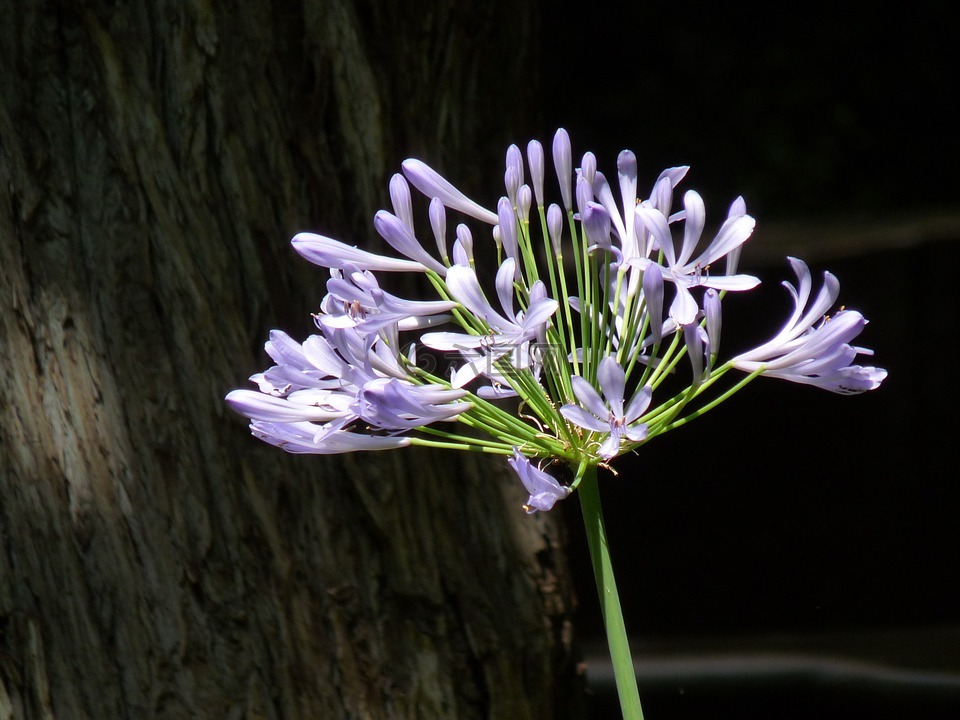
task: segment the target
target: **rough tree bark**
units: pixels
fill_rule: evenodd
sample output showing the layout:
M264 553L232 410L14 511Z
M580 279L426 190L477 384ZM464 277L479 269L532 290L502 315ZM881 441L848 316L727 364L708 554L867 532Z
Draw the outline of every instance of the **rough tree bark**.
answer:
M577 693L570 647L570 598L558 527L548 518L529 519L518 510L522 497L496 461L410 451L327 458L290 456L252 440L221 397L267 361L260 348L270 326L304 337L322 290L322 272L295 258L285 239L301 228L372 243L368 220L385 199L386 181L404 153L421 153L472 183L474 165L500 172L492 151L511 135L504 108L527 95L532 15L505 0L363 4L346 0L91 3L6 0L0 14L0 718L540 718L573 716Z

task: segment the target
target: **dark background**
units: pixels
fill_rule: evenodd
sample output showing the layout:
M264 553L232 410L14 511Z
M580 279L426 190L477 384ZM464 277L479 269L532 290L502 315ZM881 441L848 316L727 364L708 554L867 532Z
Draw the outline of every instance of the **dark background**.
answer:
M915 3L892 12L840 3L830 7L770 4L768 9L645 3L621 7L589 6L570 23L554 5L545 9L542 54L543 117L532 133L545 141L559 124L571 131L575 160L589 148L611 176L619 149L631 147L641 163L641 194L664 167L681 163L693 166L682 187L700 190L716 220L739 193L759 222L740 267L763 278L761 290L724 302L723 354L727 357L777 332L792 306L779 281L793 278L783 256L789 251L808 258L816 277L829 268L841 281L840 303L863 312L871 322L857 342L876 351L874 362L891 373L879 391L851 398L763 377L705 418L653 442L617 465L620 475L602 484L627 626L636 636L634 647L669 655L799 647L810 656L855 658L887 666L960 675L960 486L956 473L957 342L954 316L958 293L953 283L960 259L956 29L945 4ZM800 703L809 687L771 694L780 704L702 706L676 682L647 687L660 717L801 717L830 714L827 706ZM959 684L926 703L911 698L906 711L884 693L850 690L842 717L884 716L884 712L914 717L960 717ZM602 631L576 503L566 503L585 637L600 640ZM783 228L811 228L809 254L784 240ZM893 242L877 242L877 228L904 227Z

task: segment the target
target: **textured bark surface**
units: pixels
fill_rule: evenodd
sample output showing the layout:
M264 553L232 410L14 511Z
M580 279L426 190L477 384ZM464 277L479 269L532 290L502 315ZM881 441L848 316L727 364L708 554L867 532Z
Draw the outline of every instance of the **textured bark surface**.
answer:
M372 244L369 217L385 200L386 181L403 155L423 152L434 165L454 169L470 190L479 166L499 174L495 150L511 135L504 102L525 95L533 17L511 4L510 23L493 23L506 2L386 3L362 10L344 1L216 3L205 2L51 3L11 0L0 5L0 536L0 718L539 718L572 716L577 693L570 647L570 598L559 529L549 518L528 519L518 508L523 498L498 461L409 451L338 457L292 457L255 441L223 405L222 396L267 362L260 347L272 325L305 337L322 291L323 273L296 258L285 239L301 228Z

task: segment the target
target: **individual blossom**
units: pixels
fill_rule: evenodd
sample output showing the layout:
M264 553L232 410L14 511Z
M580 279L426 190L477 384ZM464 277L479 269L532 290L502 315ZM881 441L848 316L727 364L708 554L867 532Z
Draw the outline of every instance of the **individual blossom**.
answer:
M524 507L528 515L540 511L550 511L557 501L566 498L570 493L570 489L562 485L553 477L546 472L534 466L519 450L515 448L513 456L507 461L517 474L530 496Z
M430 332L421 338L423 344L436 350L457 351L481 351L466 354L471 360L454 373L452 383L453 387L462 387L495 365L500 358L519 352L521 357L525 356L526 346L534 340L558 307L557 301L539 292L543 285L534 283L530 295L540 298L530 303L526 311L515 310L513 285L516 263L510 256L501 265L496 278L496 290L503 313L497 312L485 297L474 270L468 267L456 266L451 268L446 279L450 294L486 326L491 332L479 335L454 332Z
M694 191L687 191L684 196L683 239L678 252L675 246L667 218L663 212L648 205L637 208L638 218L664 255L664 262L661 268L664 279L674 283L676 290L675 299L669 311L680 326L690 325L696 317L698 306L690 291L697 286L720 290L747 291L759 285L759 279L749 275L719 275L709 273L711 265L741 247L751 235L755 226L755 220L746 214L728 217L714 238L700 254L694 257L706 220L704 204L699 194ZM647 263L639 261L641 268Z
M788 258L799 281L797 286L784 282L794 301L794 311L780 332L768 342L733 358L731 364L740 370L812 385L841 394L857 394L877 388L887 375L885 369L854 364L857 355L873 355L873 350L849 345L868 323L858 311L842 310L831 316L825 315L839 296L839 282L830 272L825 273L823 286L811 303L812 281L808 266L797 258Z
M471 407L470 403L459 402L466 394L460 390L447 388L441 385L420 385L391 378L372 377L360 386L354 403L351 407L356 408L357 416L374 427L387 430L411 430L437 422L454 420L457 416Z
M449 312L458 305L453 301L416 301L400 298L380 288L379 282L372 272L346 266L343 271L333 270L327 284L327 295L320 305L330 323L346 327L356 327L363 333L375 333L395 325L398 330L414 330L450 321Z
M623 368L613 357L607 357L600 364L597 375L603 398L584 378L577 376L571 378L572 390L583 407L572 404L563 406L560 411L563 416L581 428L606 435L598 450L598 456L608 461L619 454L623 437L634 443L641 443L647 438L647 425L635 424L651 403L651 387L644 387L636 392L628 405L624 408L625 376Z

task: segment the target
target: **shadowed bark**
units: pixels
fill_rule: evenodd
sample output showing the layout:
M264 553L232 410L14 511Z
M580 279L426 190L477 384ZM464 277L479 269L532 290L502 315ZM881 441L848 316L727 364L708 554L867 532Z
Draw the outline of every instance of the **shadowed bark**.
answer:
M571 602L559 528L550 517L527 518L518 507L525 497L500 460L409 450L338 457L293 457L255 441L223 405L222 396L268 362L260 348L271 326L305 337L326 277L291 252L286 238L307 228L373 247L369 218L385 201L387 180L405 154L421 154L475 190L478 169L497 179L512 119L525 117L535 17L526 11L498 2L380 4L360 10L352 1L51 3L11 0L0 7L0 528L0 718L558 718L575 716L578 696L570 645Z

